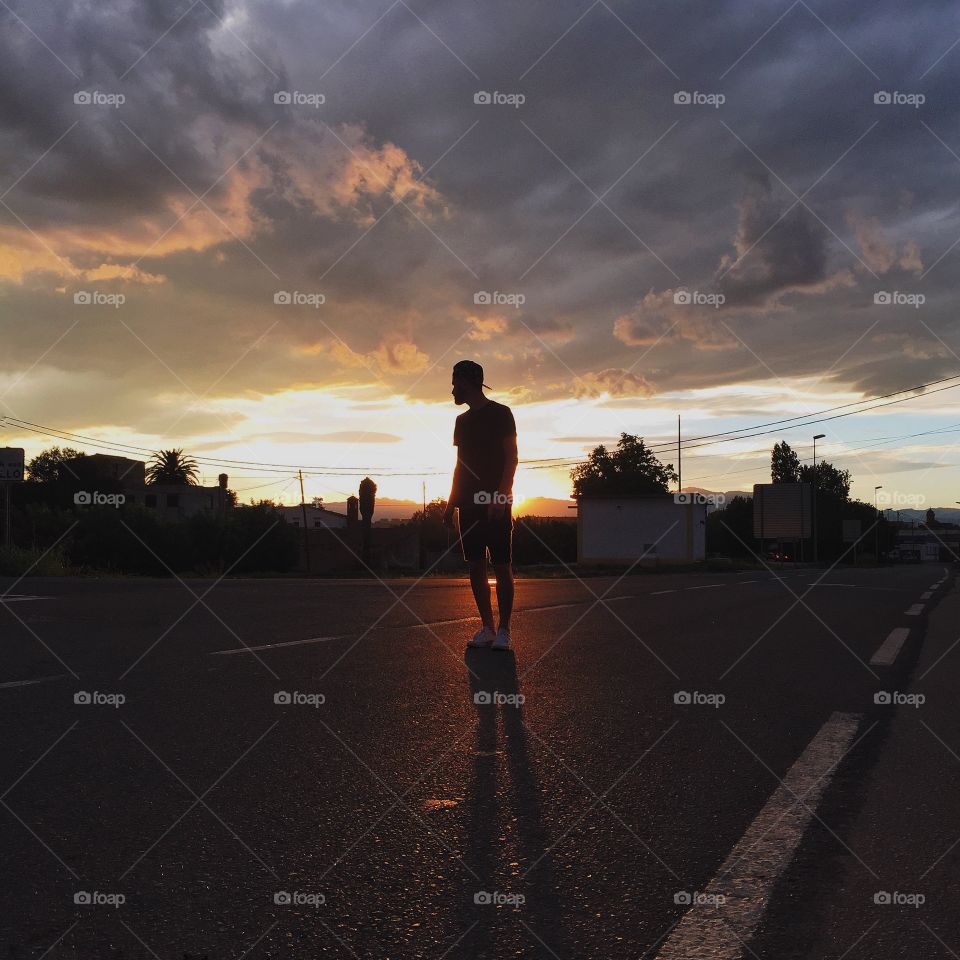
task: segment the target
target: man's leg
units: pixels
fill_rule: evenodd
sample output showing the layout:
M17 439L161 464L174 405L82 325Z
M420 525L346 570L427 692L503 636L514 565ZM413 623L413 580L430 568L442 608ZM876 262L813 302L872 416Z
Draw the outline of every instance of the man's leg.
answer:
M487 565L486 558L479 560L468 560L471 584L476 602L483 624L494 630L494 626L489 585L487 577ZM498 580L498 598L499 596L499 578Z
M499 627L509 632L514 595L514 579L512 569L512 563L493 563L496 579L496 588L498 604L499 622Z

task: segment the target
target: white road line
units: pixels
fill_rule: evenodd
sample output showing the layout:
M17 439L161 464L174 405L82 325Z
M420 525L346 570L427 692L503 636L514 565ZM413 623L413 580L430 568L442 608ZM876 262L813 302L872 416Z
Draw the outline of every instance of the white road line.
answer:
M920 595L920 600L924 601L928 600L932 597L933 593L932 591L928 591Z
M69 675L54 675L41 677L25 680L15 681L11 681L0 683L0 689L13 688L36 684L45 682L58 680L67 678Z
M712 584L708 585L700 585L688 587L684 588L689 590L704 589L727 586L724 584Z
M892 630L884 642L869 661L871 666L891 666L895 661L909 634L909 628L899 627Z
M307 644L329 641L339 639L349 635L341 635L337 636L332 636L302 639L293 641L229 649L216 651L212 651L210 655L218 655L241 654L250 652L274 649Z
M703 889L708 901L695 904L687 911L657 955L658 960L738 960L744 956L745 943L749 940L763 916L775 883L788 867L826 787L853 739L860 721L861 715L834 712L791 768L720 868L718 875ZM709 895L723 896L722 906L709 906Z
M917 616L921 614L923 610L925 605L922 603L917 603L912 605L909 609L905 611L905 615L912 616Z
M5 603L22 601L45 600L51 600L56 598L51 596L29 595L8 595L6 596L0 596L0 603Z
M739 581L739 583L744 584L755 583L759 581L755 580L747 580L745 581Z
M676 589L667 589L665 590L656 591L649 593L650 596L666 594L676 592Z

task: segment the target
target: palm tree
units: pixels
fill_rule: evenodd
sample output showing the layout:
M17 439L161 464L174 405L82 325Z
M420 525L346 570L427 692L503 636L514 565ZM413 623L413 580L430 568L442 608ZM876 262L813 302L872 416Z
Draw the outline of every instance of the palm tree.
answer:
M160 450L154 454L147 470L146 476L147 484L198 485L198 469L196 461L184 455L183 449Z

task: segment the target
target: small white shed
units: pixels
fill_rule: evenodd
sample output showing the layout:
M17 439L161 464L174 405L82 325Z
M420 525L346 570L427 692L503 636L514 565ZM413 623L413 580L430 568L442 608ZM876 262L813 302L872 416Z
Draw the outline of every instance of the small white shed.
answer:
M692 562L705 559L706 525L706 503L678 502L674 494L634 494L622 495L586 494L578 497L578 524L577 543L579 563L629 563L639 559L641 565ZM688 495L679 495L688 500L697 499Z

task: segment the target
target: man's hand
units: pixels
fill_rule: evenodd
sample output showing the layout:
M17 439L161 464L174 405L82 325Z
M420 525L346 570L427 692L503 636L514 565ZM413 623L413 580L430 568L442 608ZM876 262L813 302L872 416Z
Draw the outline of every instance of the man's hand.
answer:
M448 505L443 514L443 525L449 529L454 529L454 507L449 505Z
M503 494L498 492L487 506L487 519L490 521L496 521L504 517L509 509L512 502L512 494Z

